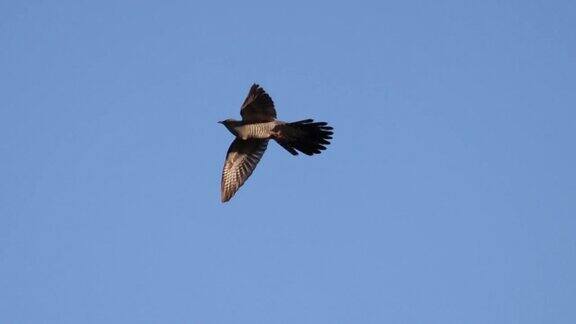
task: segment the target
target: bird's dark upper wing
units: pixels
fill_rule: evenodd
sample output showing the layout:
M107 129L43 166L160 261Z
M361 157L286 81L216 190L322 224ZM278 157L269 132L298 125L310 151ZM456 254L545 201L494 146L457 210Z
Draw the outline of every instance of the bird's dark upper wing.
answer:
M222 202L228 201L244 183L256 167L267 147L268 139L252 139L244 140L236 138L232 143L228 150L223 170L221 184L221 198Z
M276 117L276 112L273 101L270 97L264 90L264 89L257 84L253 84L241 108L241 114L243 121L250 123L266 122L273 121Z

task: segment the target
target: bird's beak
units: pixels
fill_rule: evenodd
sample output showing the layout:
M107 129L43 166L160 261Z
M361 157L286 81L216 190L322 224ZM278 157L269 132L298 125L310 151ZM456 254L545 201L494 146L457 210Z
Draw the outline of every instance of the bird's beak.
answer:
M223 121L218 121L217 123L223 124Z

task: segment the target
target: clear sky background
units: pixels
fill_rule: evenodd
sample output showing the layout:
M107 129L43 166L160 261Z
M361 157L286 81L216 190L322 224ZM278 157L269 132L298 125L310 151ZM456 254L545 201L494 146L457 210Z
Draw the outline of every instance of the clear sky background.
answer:
M576 1L429 1L327 2L57 1L0 1L0 323L576 323ZM293 157L273 142L253 175L229 204L220 204L220 171L232 136L217 120L239 117L239 107L253 81L262 84L275 101L281 120L312 118L330 122L335 128L334 142L322 155Z

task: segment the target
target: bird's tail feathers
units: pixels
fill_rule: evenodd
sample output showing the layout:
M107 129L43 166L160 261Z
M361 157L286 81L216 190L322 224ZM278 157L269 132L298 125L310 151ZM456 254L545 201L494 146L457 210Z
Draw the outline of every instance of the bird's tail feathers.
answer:
M326 145L330 144L329 140L332 139L333 132L333 128L325 122L315 122L311 119L308 119L279 125L274 130L276 133L275 140L285 149L293 155L298 155L297 150L307 155L319 154L321 151L326 149Z

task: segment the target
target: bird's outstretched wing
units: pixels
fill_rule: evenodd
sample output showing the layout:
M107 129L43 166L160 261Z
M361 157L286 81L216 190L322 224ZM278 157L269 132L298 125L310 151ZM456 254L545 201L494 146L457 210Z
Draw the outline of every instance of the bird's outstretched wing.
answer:
M257 84L253 84L250 89L249 93L241 107L241 115L244 122L251 123L269 122L274 120L277 116L273 101L270 97L264 90L264 89Z
M233 141L228 150L223 170L221 184L221 198L222 202L228 201L244 183L256 167L267 147L268 139L253 139L243 140L238 138Z

